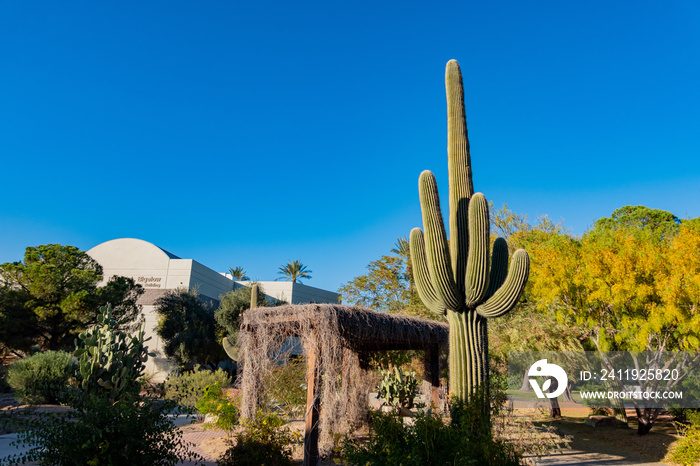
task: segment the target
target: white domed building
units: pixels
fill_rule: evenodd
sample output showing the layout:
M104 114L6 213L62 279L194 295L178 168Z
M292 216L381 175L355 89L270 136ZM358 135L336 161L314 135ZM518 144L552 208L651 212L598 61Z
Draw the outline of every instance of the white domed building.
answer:
M103 267L103 283L113 276L123 276L132 278L146 290L138 301L145 319L145 329L149 350L156 353L156 358L149 358L146 371L153 375L155 381L163 381L175 367L162 352L162 343L156 334L157 316L155 312L155 301L169 291L179 289L197 289L201 299L212 303L214 308L218 307L219 297L240 286L246 286L247 282L235 282L226 274L217 272L192 259L183 259L147 241L131 238L122 238L104 242L86 252ZM337 303L340 296L336 293L297 283L268 281L260 283L267 296L294 304L314 302L320 303L327 302Z

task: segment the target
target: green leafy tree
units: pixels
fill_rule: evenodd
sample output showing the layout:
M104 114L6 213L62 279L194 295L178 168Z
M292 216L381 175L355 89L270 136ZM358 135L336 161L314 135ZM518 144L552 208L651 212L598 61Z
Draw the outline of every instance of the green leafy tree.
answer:
M102 267L87 254L72 246L49 244L26 248L24 262L0 264L0 314L4 315L9 325L4 332L11 336L1 343L15 350L26 350L26 341L31 340L45 349L56 350L70 348L76 335L97 321L100 306L112 303L115 316L126 325L133 324L141 311L136 302L143 289L130 278L114 277L102 287L97 286L103 277Z
M679 232L681 220L670 212L638 205L639 206L625 206L615 210L609 218L605 217L595 222L594 231L601 231L619 229L625 229L648 230L659 236L669 235L673 235Z
M30 308L26 307L25 303L30 299L25 291L14 289L5 286L0 288L0 356L3 358L12 352L29 353L31 348L35 343L37 323L37 318Z
M243 313L251 307L251 296L254 286L243 286L231 291L219 297L220 303L218 308L215 313L215 318L219 326L223 328L229 345L235 347L238 340L239 329ZM264 307L276 304L267 299L262 288L258 283L257 292L257 301L259 307Z
M490 220L495 233L506 240L511 245L514 236L529 232L533 228L528 219L527 215L519 214L509 209L505 203L501 209L494 209L493 204L489 202L491 216Z
M426 310L416 293L412 292L410 279L407 273L406 257L399 255L384 255L379 259L371 262L367 267L367 273L357 276L339 288L338 292L342 295L344 303L370 308L381 312L400 313L427 318L435 318L434 314Z
M299 260L293 260L295 261L290 261L285 265L279 267L278 275L283 275L285 281L291 281L294 283L303 279L312 279L311 275L312 271L307 269L307 266L302 264Z
M400 257L384 255L379 259L371 262L367 267L367 273L354 278L338 290L343 297L344 302L353 305L361 306L384 312L400 312L408 303L410 298L408 291L409 281L404 270L404 262Z
M165 356L174 358L180 366L193 365L197 363L205 365L210 361L220 360L225 357L217 339L218 331L213 309L210 305L201 300L196 290L189 290L178 289L169 292L156 300L155 304L158 317L158 325L155 332L163 339Z

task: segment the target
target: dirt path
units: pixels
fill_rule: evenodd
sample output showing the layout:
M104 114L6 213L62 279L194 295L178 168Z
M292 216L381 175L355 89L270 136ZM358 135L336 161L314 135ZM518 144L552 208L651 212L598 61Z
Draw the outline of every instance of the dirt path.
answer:
M668 464L661 461L668 451L669 445L676 440L672 426L668 423L660 423L648 434L641 437L636 435L636 428L625 429L614 427L600 427L594 428L574 419L566 419L553 422L561 434L571 436L570 450L565 450L540 459L532 458L532 464L539 466L583 465L590 466L625 466L629 465L648 466L663 466Z

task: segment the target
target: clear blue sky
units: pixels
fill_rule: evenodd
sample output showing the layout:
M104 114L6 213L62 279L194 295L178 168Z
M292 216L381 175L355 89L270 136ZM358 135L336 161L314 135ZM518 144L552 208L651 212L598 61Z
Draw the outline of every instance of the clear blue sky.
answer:
M700 3L693 1L652 2L566 1L534 2L427 2L150 1L104 2L6 1L0 3L0 263L21 260L26 246L50 243L72 244L85 250L108 239L134 237L150 241L184 258L192 258L220 272L239 264L256 280L276 279L279 265L298 258L314 272L310 285L332 290L364 271L367 263L390 251L396 239L421 224L416 182L422 169L434 170L443 193L447 193L444 64L453 57L460 62L464 77L475 187L496 204L533 217L546 214L580 234L597 219L626 204L641 204L670 211L681 217L700 217Z

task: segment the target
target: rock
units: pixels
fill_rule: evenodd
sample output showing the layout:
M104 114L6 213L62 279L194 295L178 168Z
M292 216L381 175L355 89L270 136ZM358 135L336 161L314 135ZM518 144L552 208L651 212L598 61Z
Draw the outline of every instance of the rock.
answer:
M588 416L587 423L590 426L594 428L599 427L613 426L617 426L618 424L617 420L612 416Z

